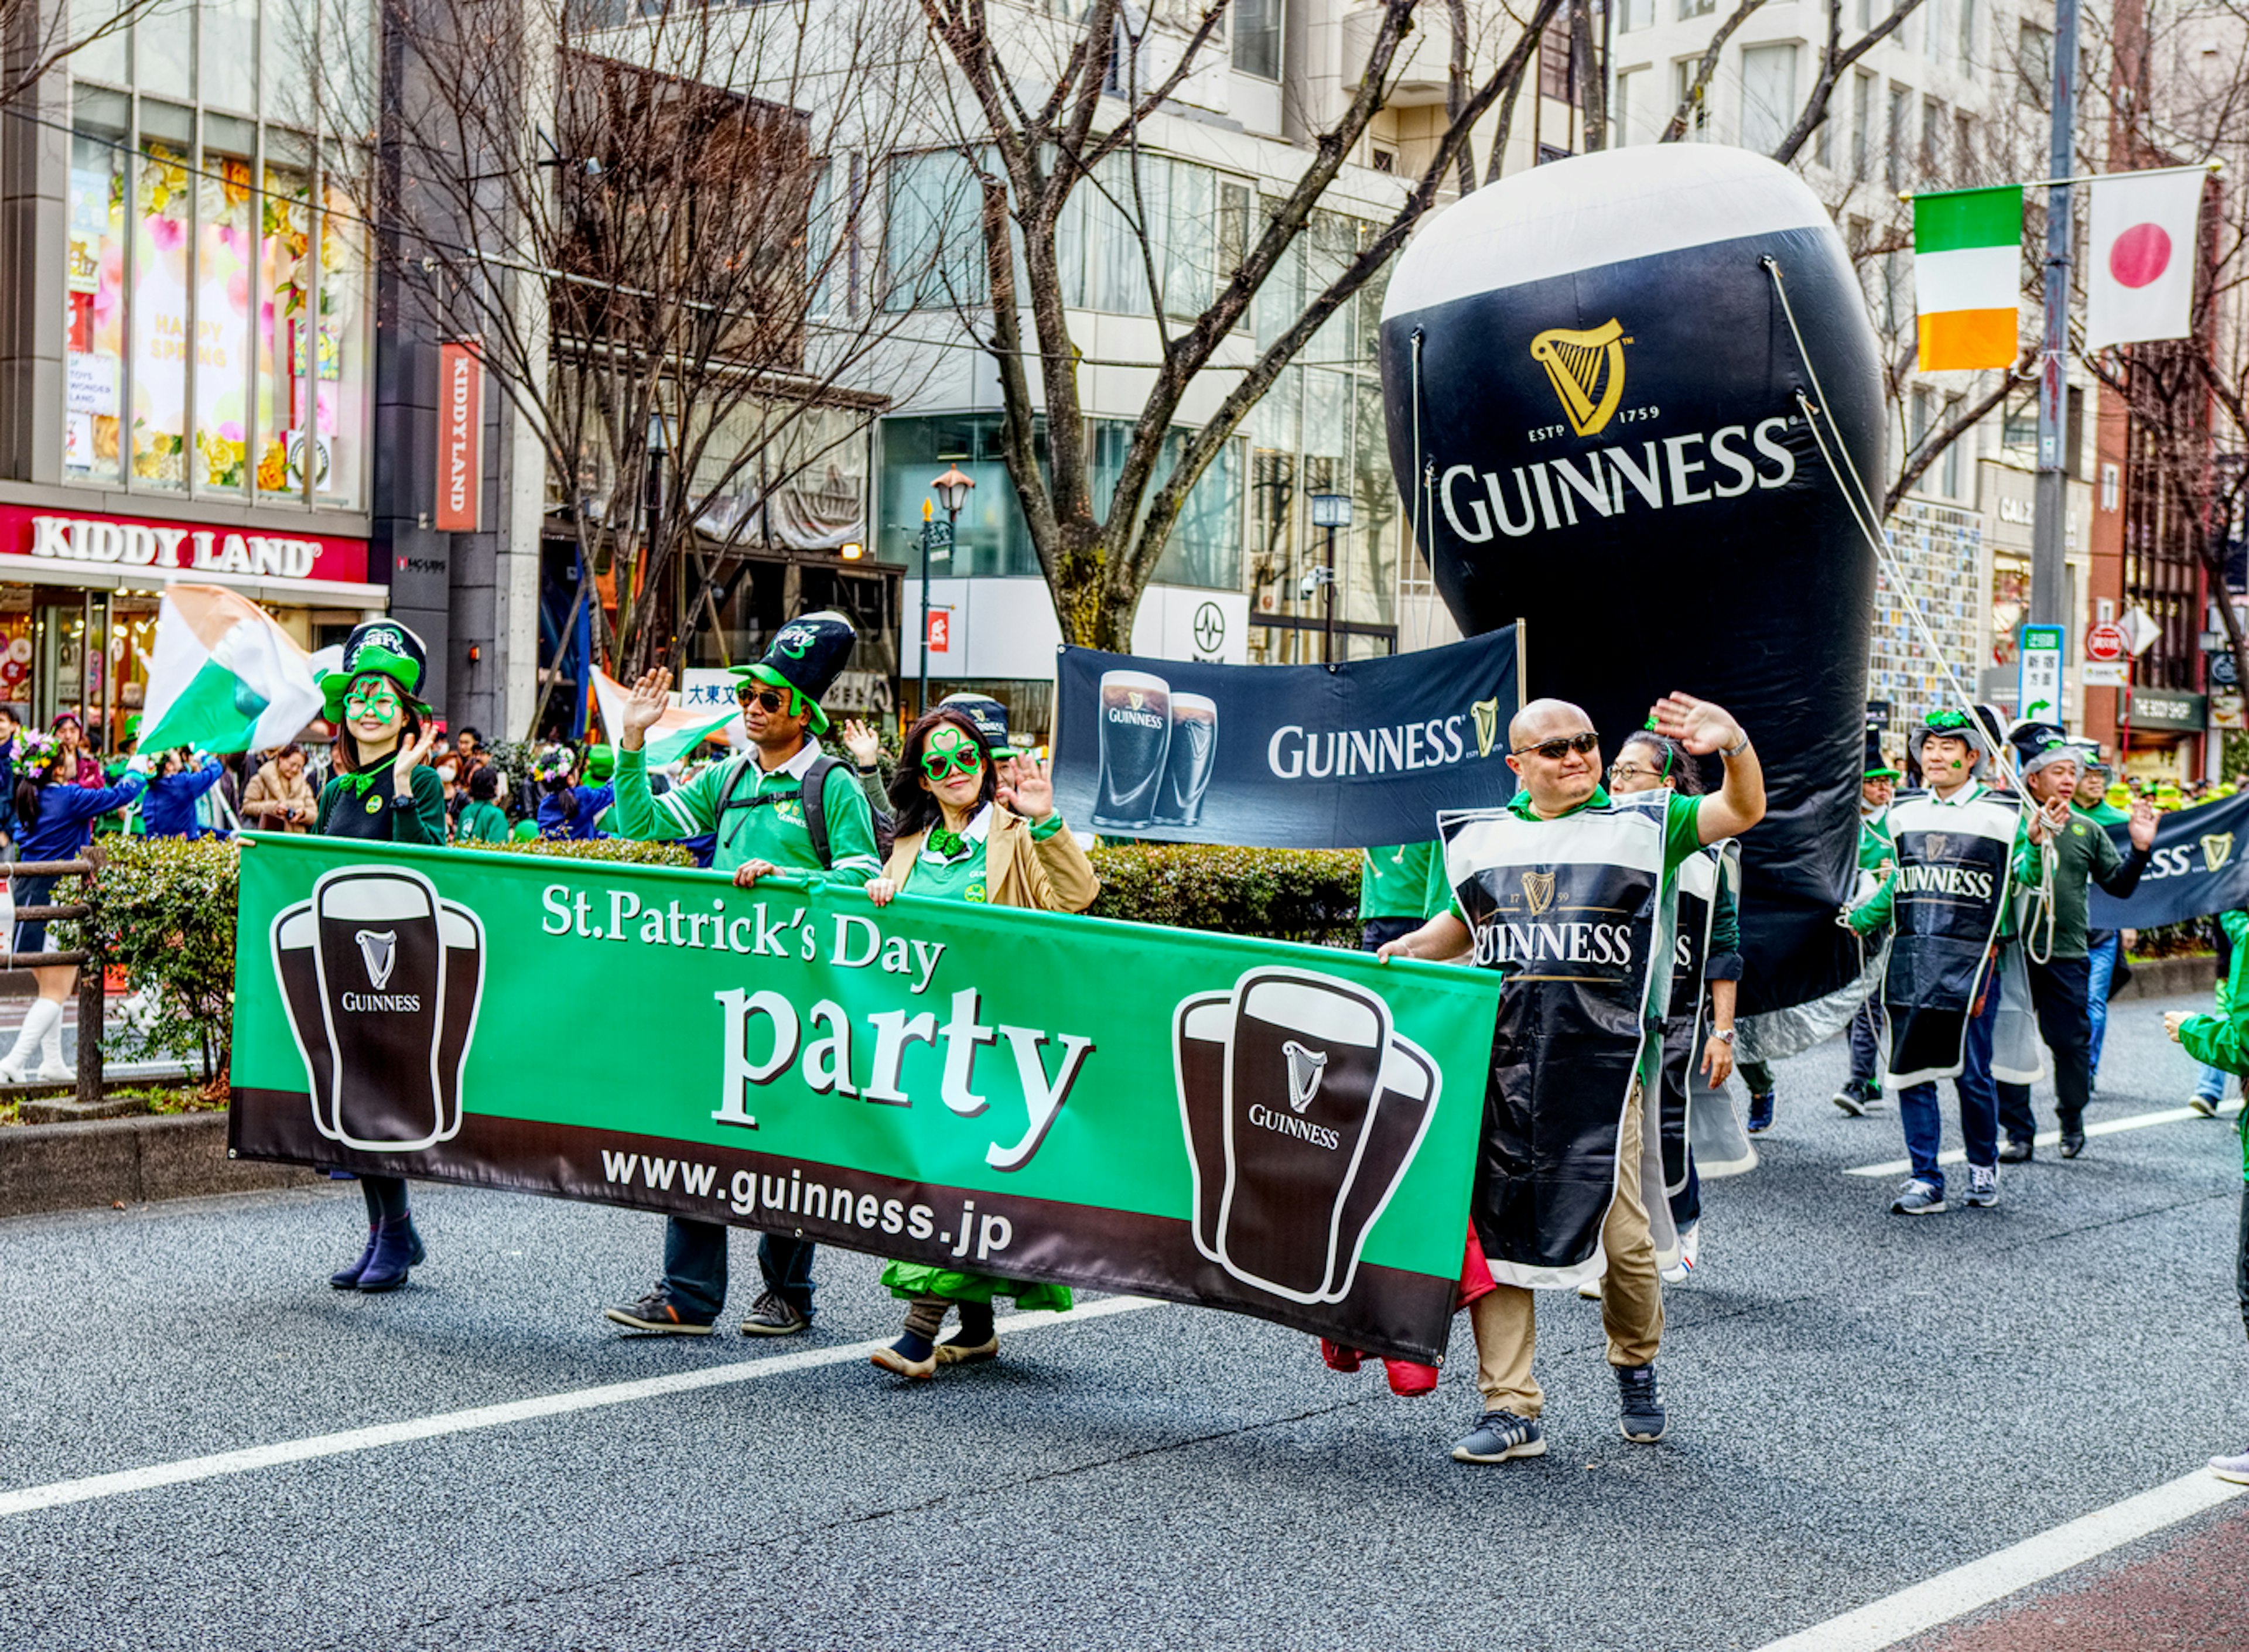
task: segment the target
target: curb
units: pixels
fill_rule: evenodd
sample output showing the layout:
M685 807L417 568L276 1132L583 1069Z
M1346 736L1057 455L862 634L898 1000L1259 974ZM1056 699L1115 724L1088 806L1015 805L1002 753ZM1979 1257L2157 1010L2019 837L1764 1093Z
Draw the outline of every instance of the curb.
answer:
M218 1112L128 1119L76 1124L24 1125L0 1130L0 1217L12 1216L312 1184L321 1178L299 1167L229 1160L227 1156L227 1114Z
M2132 963L2131 977L2123 988L2114 995L2112 1003L2212 991L2218 979L2215 956L2170 957Z

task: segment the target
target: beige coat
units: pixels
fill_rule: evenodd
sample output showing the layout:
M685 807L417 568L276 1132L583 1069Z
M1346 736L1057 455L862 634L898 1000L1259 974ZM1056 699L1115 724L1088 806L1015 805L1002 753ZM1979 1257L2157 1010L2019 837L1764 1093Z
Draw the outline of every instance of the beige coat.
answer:
M315 811L317 800L309 782L300 772L293 782L282 778L276 761L267 761L245 785L239 811L245 827L253 829L309 832ZM304 809L304 819L284 822L279 813L267 819L259 811L284 806Z
M986 904L1054 912L1083 912L1098 897L1101 885L1086 855L1066 826L1042 842L1031 839L1028 822L994 803L987 833ZM882 875L895 883L903 892L911 892L910 877L926 834L917 833L898 838Z

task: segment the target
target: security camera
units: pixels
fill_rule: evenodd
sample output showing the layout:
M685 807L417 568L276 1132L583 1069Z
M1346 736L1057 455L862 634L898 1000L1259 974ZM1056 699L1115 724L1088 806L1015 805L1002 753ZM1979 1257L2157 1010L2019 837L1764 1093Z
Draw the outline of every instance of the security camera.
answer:
M1300 582L1300 600L1309 602L1316 596L1321 583L1317 569L1307 573Z

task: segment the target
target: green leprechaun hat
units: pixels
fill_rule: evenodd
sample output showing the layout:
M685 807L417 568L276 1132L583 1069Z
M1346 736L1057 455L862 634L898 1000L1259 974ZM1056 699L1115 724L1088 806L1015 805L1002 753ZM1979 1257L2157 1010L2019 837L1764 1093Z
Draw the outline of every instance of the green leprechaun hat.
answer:
M320 685L324 697L324 717L331 723L341 722L344 693L354 679L371 673L389 678L418 716L427 716L430 709L417 696L426 669L426 647L416 634L398 621L385 618L362 623L353 630L343 646L340 670L323 676Z
M779 630L765 656L755 664L732 669L735 677L794 692L808 717L811 733L826 733L830 721L819 702L847 666L856 641L856 633L848 618L832 610L824 610L794 618Z

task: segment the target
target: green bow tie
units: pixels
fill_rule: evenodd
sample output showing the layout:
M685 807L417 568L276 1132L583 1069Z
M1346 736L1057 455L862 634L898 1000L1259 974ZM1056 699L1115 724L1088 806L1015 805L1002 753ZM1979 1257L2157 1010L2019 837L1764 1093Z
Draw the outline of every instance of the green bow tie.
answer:
M960 834L955 833L940 827L932 829L926 837L926 848L941 859L950 860L966 854L968 846L966 839Z

